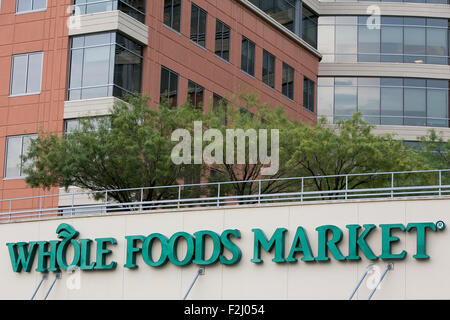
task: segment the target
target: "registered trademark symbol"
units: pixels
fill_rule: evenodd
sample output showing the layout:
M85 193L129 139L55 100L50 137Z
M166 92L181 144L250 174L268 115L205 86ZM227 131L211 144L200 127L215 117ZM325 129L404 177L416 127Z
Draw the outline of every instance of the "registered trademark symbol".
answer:
M439 221L435 223L437 224L436 225L437 229L441 231L445 229L446 226L444 222L443 221Z

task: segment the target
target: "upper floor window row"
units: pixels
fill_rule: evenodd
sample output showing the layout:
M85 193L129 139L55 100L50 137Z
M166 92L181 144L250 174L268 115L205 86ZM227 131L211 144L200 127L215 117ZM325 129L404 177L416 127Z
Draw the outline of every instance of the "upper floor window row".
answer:
M379 23L367 16L328 16L319 18L319 41L318 48L323 56L322 62L340 63L371 62L416 63L438 64L447 65L449 56L448 52L449 46L449 20L437 18L393 17L381 17Z
M439 4L446 4L450 3L449 0L371 0L369 1L376 2L397 2L416 3L420 3ZM346 0L349 2L363 2L368 1L370 0ZM342 2L342 0L326 0L326 2ZM325 3L325 0L321 0L319 1L324 1Z
M87 14L117 10L121 11L141 22L145 24L145 0L74 0L75 11L75 15L80 14L82 15Z
M47 6L47 0L17 0L16 5L16 13L29 13L38 11L42 11L46 10Z

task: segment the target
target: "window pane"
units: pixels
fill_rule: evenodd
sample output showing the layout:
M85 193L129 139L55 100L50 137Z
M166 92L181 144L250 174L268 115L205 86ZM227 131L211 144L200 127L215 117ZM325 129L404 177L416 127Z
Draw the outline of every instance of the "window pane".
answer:
M80 88L82 85L82 81L83 59L83 50L77 49L79 50L72 50L71 53L70 75L69 83L69 87L72 88Z
M33 10L41 10L46 8L46 4L47 0L33 0Z
M403 125L403 88L389 88L381 87L381 124L390 125Z
M428 28L426 36L427 42L427 55L432 55L433 57L427 57L426 63L435 64L445 64L448 60L447 53L448 55L448 40L447 38L448 34L448 30L446 29ZM436 56L443 56L441 57L435 57Z
M358 25L358 61L363 62L380 62L380 57L379 55L380 51L380 29L370 29L365 25Z
M379 87L358 87L358 111L361 111L363 115L363 120L369 123L376 124L380 124L379 114L380 116L380 91Z
M273 88L275 87L275 58L273 55L268 52L264 50L263 53L263 67L262 74L263 82L269 86Z
M32 9L32 0L18 0L17 3L17 8L16 12L22 12L31 11Z
M421 27L404 27L404 51L405 55L404 60L405 63L425 63L425 28Z
M336 54L335 61L345 63L356 62L357 58L357 26L348 26L336 25Z
M108 72L110 65L110 46L103 46L105 47L86 48L84 52L83 77L83 87L92 86L105 85L109 84L109 72Z
M357 87L346 87L336 86L335 89L335 121L351 118L352 114L357 111Z
M331 123L333 122L333 118L334 108L333 109L334 101L334 87L320 87L319 85L318 90L318 97L317 108L318 116L319 118L323 116Z
M5 177L9 178L20 177L20 172L21 160L20 158L22 150L22 139L21 135L16 137L7 137L6 164Z
M282 85L282 94L292 100L294 99L294 78L295 72L293 68L288 65L284 63L283 64Z
M382 62L403 62L403 27L387 26L382 25L381 30L381 50L382 54L381 59Z
M428 116L427 125L429 126L444 127L448 127L448 91L444 90L428 89L427 92L427 118Z
M200 108L203 106L203 102L204 88L194 82L189 80L188 85L188 98L191 104L196 108Z
M41 52L36 54L29 54L28 68L27 91L29 93L39 93L41 90L42 71L43 55Z
M426 126L426 89L415 89L405 88L405 96L404 100L405 104L404 106L405 110L405 120L404 125L411 125Z
M26 94L27 77L28 55L19 55L13 57L12 77L11 94L13 95L22 94Z

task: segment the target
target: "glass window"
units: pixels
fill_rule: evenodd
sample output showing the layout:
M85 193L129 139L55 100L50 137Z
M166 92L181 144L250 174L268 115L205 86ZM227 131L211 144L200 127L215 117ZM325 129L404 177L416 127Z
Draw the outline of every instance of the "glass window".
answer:
M46 9L47 7L47 1L45 0L17 0L16 11L16 13L24 13L36 11L41 11Z
M334 109L335 121L348 118L356 111L362 111L364 121L376 124L445 127L449 127L448 115L449 111L449 80L443 80L412 78L325 78L320 77L318 91L318 116L324 115L331 120L330 114Z
M71 49L69 83L69 100L87 99L111 96L121 97L141 91L142 65L142 46L118 33L112 32L73 37L71 40Z
M343 86L336 83L335 90L335 96L334 100L335 106L334 105L335 115L335 121L351 118L353 114L357 111L357 86Z
M427 125L435 127L448 127L448 91L446 90L428 88L427 91Z
M39 52L40 53L31 53L12 56L11 83L10 94L13 96L18 95L39 94L41 90L42 75L43 53Z
M358 29L356 25L356 17L336 17L336 36L335 34L336 46L335 44L336 53L335 62L346 63L350 63L357 62L357 55Z
M178 32L180 32L181 10L181 0L164 0L164 16L163 23L167 26L177 31Z
M368 26L366 22L366 17L362 17L365 19L362 19L364 23L358 25L358 62L380 62L380 29L375 28L371 29Z
M332 16L319 18L319 40L318 47L323 56L322 62L352 63L357 62L379 62L448 64L449 59L448 55L449 47L448 43L449 37L449 19L436 18L387 17L381 17L381 23L380 28L373 24L367 24L368 16Z
M64 120L64 133L67 134L73 133L74 131L82 129L81 128L81 122L79 118L75 118L77 119L70 119ZM95 116L97 117L92 117L88 118L89 122L93 126L94 130L97 130L101 122L106 120L110 118L107 116ZM110 125L109 122L108 125Z
M262 76L263 82L269 86L273 88L275 88L275 56L271 54L265 50L263 50L263 57Z
M172 107L177 107L178 81L178 74L162 66L161 73L161 78L160 99L161 103L165 98L169 100Z
M284 63L283 62L282 83L282 94L288 98L292 100L294 100L294 81L295 73L294 68L290 67L288 64Z
M302 39L304 40L315 48L317 48L317 44L318 22L318 15L317 15L303 4L302 11Z
M88 14L118 10L123 12L139 21L143 23L145 22L145 0L93 0L74 0L74 5L78 7L80 14Z
M215 48L215 54L223 59L227 61L229 61L230 51L230 27L218 19L216 21L216 25Z
M394 18L390 18L390 20L386 20L384 16L382 19L381 32L381 62L403 62L403 27L400 25L395 24L402 24L403 18L399 21Z
M250 0L250 2L259 8L282 25L288 29L294 32L295 5L295 0Z
M319 117L325 117L329 123L333 123L334 105L334 78L318 77L318 91L317 112Z
M386 125L403 125L403 88L385 87L381 87L381 124Z
M303 91L303 104L304 108L308 109L309 111L314 112L315 108L314 107L315 101L314 96L315 98L315 85L313 81L305 77L304 76Z
M448 27L437 27L428 27L426 30L426 48L427 52L426 63L431 64L447 64L448 60ZM427 19L427 22L431 24L436 20L440 21L443 20L448 23L445 19Z
M196 83L190 80L188 82L188 97L191 104L196 108L201 108L203 107L204 93L204 88Z
M404 18L405 27L404 28L404 63L425 63L426 46L425 42L426 36L425 19L421 18Z
M191 26L190 39L194 42L203 47L207 46L206 45L206 31L207 13L203 10L194 4L192 4L191 11Z
M22 161L21 157L26 154L30 144L31 139L35 139L38 135L24 135L20 136L15 136L7 137L6 142L6 155L5 174L5 178L24 178L24 168L27 164Z
M223 110L222 109L223 112L222 125L227 126L228 121L227 120L227 104L228 104L227 100L220 96L214 93L213 96L213 110L215 110L218 108L222 108Z
M241 65L241 69L245 72L252 76L254 76L255 53L255 44L251 41L244 37L242 39L242 46Z
M426 88L404 88L404 125L421 126L426 126Z

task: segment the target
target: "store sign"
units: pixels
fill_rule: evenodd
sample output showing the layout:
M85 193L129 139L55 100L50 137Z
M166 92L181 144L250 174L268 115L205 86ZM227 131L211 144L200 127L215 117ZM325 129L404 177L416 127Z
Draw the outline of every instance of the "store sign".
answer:
M426 236L428 232L437 232L445 229L445 223L440 221L436 223L429 222L425 223L393 224L382 224L377 227L373 224L357 225L347 225L345 231L333 225L326 225L315 228L318 239L317 254L313 254L306 230L299 225L291 242L287 243L286 237L288 230L280 227L269 237L260 229L253 229L253 253L252 263L262 263L261 254L262 250L273 255L272 261L276 263L298 263L298 256L302 256L300 260L305 262L337 260L342 261L359 261L363 255L370 260L385 259L383 260L404 259L408 255L405 250L394 253L393 245L401 240L392 234L396 232L416 233L416 250L412 258L419 260L429 259L426 249ZM240 229L228 229L219 234L212 231L201 231L191 234L184 232L175 233L170 238L156 232L147 236L140 235L126 236L126 260L123 267L131 269L137 268L136 257L141 256L145 264L151 267L160 267L169 262L177 266L184 266L192 263L202 266L218 263L226 265L234 265L240 262L243 253L236 243L241 237ZM76 266L82 270L111 270L117 268L117 261L108 261L118 241L114 238L78 239L79 233L70 225L63 223L55 230L60 240L7 243L13 272L30 272L37 257L37 266L35 271L42 272L67 270ZM381 230L381 255L375 255L366 240L377 229ZM342 254L344 231L349 242L345 246L347 257ZM183 257L178 256L178 250L181 242L186 243ZM212 245L212 253L205 254L207 243ZM93 256L95 261L91 261L91 250L96 250Z

